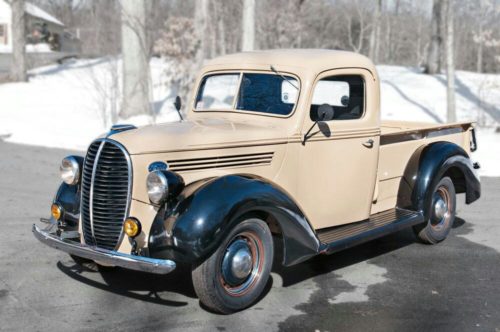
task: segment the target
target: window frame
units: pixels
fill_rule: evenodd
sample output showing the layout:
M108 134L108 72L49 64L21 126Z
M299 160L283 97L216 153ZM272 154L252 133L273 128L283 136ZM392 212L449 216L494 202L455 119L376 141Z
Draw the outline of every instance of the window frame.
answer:
M239 110L236 108L244 74L265 74L267 75L280 76L272 71L264 70L243 70L239 69L231 70L220 70L205 72L198 82L194 96L192 105L192 111L198 113L212 113L216 112L221 113L228 113L245 114L262 116L280 118L290 118L295 114L301 97L302 89L302 83L298 75L285 71L279 71L280 74L291 77L297 81L299 90L298 92L296 101L292 110L289 114L285 115L246 110ZM196 103L201 85L207 76L222 75L224 74L239 74L239 79L237 88L237 92L233 101L232 109L223 110L209 109L196 109Z
M357 121L362 120L366 117L367 111L367 87L366 80L363 74L359 73L344 74L339 73L331 75L327 75L316 79L313 87L311 93L311 97L309 101L308 105L307 113L310 121L315 122L311 117L311 113L312 101L315 90L317 85L319 81L326 80L330 78L341 77L357 77L361 79L363 86L363 111L362 115L358 118L354 119L334 119L324 122L328 123L333 122L342 122ZM347 82L349 85L349 89L352 85ZM331 106L335 108L337 106Z

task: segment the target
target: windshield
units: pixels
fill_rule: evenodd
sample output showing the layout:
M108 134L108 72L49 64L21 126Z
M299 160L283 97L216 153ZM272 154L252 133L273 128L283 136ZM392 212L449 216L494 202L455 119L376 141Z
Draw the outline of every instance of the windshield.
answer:
M286 80L282 77L274 74L252 73L229 73L227 74L217 74L206 76L203 79L198 92L195 106L196 110L215 110L220 111L229 110L233 110L245 112L257 112L278 115L289 115L293 111L298 95L298 91L295 86L299 85L295 78L288 76L284 76Z

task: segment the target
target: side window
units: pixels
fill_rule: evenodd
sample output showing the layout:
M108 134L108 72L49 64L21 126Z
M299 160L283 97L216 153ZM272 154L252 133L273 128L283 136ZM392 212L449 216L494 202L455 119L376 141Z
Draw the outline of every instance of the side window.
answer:
M232 109L235 97L237 92L240 74L236 73L232 73L228 74L218 74L207 76L204 78L201 84L197 95L195 107L198 111L200 109L207 110L227 110Z
M341 76L334 76L325 78L318 81L314 89L310 112L311 120L316 121L313 114L317 114L317 108L323 104L328 104L334 108L334 116L333 120L352 120L361 118L364 112L365 86L363 78L357 75L343 75Z

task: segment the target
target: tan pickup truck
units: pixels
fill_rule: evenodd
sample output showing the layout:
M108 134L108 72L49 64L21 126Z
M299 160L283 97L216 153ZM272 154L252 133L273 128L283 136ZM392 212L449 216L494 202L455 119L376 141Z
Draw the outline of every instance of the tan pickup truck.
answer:
M288 267L320 254L329 254L410 226L424 243L434 244L445 239L455 220L456 194L464 192L466 203L472 203L480 197L480 183L469 154L477 147L472 123L435 124L380 121L380 83L375 66L364 56L346 52L322 50L282 50L244 53L216 58L204 66L196 82L192 99L187 102L188 118L179 122L140 127L121 125L91 143L85 157L69 156L63 160L60 168L63 182L53 201L51 217L45 230L33 225L34 236L48 245L71 254L78 263L93 261L100 265L116 266L159 274L169 273L179 264L191 266L194 286L201 302L213 310L227 314L248 307L258 299L268 280L273 262L276 241L283 241L283 264Z

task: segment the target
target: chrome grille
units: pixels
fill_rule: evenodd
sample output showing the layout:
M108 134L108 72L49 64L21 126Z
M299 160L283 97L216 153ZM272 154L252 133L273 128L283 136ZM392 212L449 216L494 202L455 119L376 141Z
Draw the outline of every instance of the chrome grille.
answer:
M123 147L114 141L104 139L95 141L90 145L85 159L82 177L82 193L81 206L82 226L85 243L111 250L115 249L121 237L123 223L127 216L130 202L131 182L131 164L127 153Z

